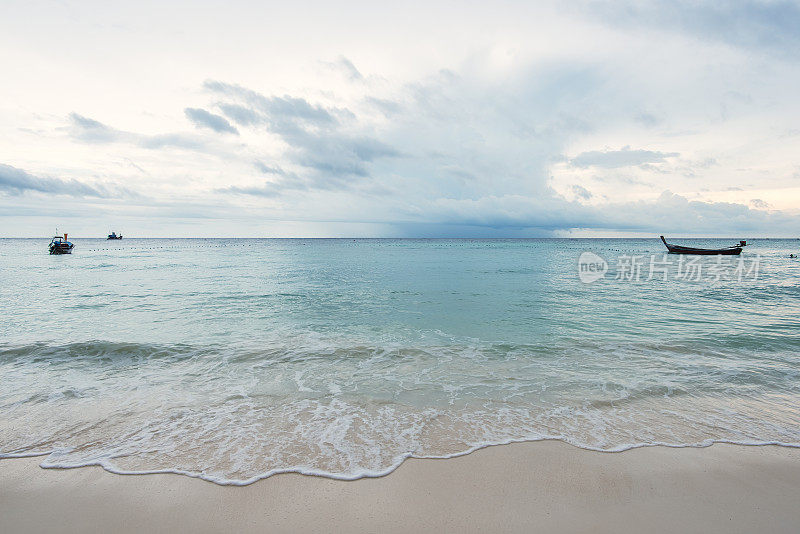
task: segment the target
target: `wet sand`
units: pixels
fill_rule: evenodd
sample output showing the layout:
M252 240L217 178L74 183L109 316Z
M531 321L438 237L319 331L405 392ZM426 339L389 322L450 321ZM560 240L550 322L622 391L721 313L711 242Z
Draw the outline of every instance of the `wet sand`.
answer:
M537 442L491 447L463 457L445 460L409 460L387 477L348 482L300 475L278 475L244 487L222 486L179 475L115 475L96 467L65 470L39 468L37 458L0 460L0 532L425 532L755 532L800 532L800 449L771 446L742 446L718 444L704 449L643 448L619 453L601 453L582 450L560 442Z

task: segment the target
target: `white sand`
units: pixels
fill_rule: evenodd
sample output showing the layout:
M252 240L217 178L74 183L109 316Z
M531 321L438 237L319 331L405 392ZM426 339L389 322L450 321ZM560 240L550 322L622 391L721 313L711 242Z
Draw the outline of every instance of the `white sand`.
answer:
M649 534L660 532L800 532L800 449L719 445L704 449L647 448L618 453L600 453L581 450L559 442L539 442L493 447L451 460L410 460L387 477L347 482L297 475L278 475L245 487L225 487L178 475L117 476L95 467L66 470L40 469L36 458L0 460L0 532L225 532L643 532Z

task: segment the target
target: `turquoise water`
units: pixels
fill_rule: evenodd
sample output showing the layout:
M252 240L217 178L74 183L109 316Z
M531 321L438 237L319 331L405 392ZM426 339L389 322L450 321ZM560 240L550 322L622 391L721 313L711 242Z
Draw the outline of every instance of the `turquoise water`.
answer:
M740 258L698 258L702 276L678 278L687 271L656 239L437 240L216 240L126 239L120 242L76 238L72 256L47 256L47 240L0 240L0 303L4 312L0 328L0 455L44 455L43 466L64 467L98 464L114 472L178 471L222 483L246 483L277 472L293 471L345 478L386 474L408 457L449 457L483 446L522 440L559 439L587 449L618 450L645 445L697 446L720 442L800 444L800 260L788 258L800 249L800 240L754 240ZM578 262L583 252L595 253L609 264L605 276L589 284L580 280ZM638 281L624 265L633 255L644 263ZM685 240L682 244L722 247L735 240ZM649 277L650 256L661 269Z

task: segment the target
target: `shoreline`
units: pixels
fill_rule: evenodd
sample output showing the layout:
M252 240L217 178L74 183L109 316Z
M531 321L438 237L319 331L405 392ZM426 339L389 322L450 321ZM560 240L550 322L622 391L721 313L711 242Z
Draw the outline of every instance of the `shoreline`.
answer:
M74 465L53 462L44 466L52 452L38 452L0 455L0 461L7 459L43 459L38 467L48 470L66 470L98 467L111 474L123 476L152 475L176 475L200 480L221 486L245 487L266 479L281 475L298 475L325 478L340 481L349 482L365 479L383 478L389 476L409 460L447 460L469 455L484 449L513 445L546 442L562 443L581 450L600 453L615 454L642 448L658 447L680 449L686 448L703 449L719 444L747 447L773 446L800 449L800 444L774 441L760 441L754 442L719 439L687 444L653 443L628 444L609 449L587 447L559 438L542 438L538 439L514 439L504 442L480 444L460 452L439 456L418 456L413 454L405 455L396 463L381 471L364 471L354 475L348 475L315 470L311 468L306 469L294 468L278 469L246 479L227 479L192 471L185 471L174 469L159 469L136 471L122 470L104 461Z
M800 509L795 502L800 490L800 449L782 446L715 444L704 448L643 447L620 452L589 451L558 441L539 441L485 447L463 456L445 459L408 459L388 476L347 481L294 473L274 475L245 486L218 485L204 480L176 474L118 475L97 466L67 469L40 469L40 457L0 459L0 531L129 532L144 531L290 531L294 532L523 531L611 532L674 531L747 532L766 527L772 532L796 532L800 524Z

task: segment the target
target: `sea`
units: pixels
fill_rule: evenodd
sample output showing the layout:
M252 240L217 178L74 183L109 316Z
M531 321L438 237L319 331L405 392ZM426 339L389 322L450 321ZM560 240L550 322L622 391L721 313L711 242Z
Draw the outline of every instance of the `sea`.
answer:
M447 458L510 442L557 440L585 449L614 452L644 446L703 447L719 442L800 447L800 259L800 240L760 239L750 240L741 256L669 256L659 239L128 239L113 241L77 238L73 255L49 256L47 239L0 239L0 457L40 456L43 468L68 468L97 465L116 473L176 472L222 484L247 484L278 473L294 472L343 479L385 476L409 458ZM736 243L738 239L674 239L677 244L718 248Z

